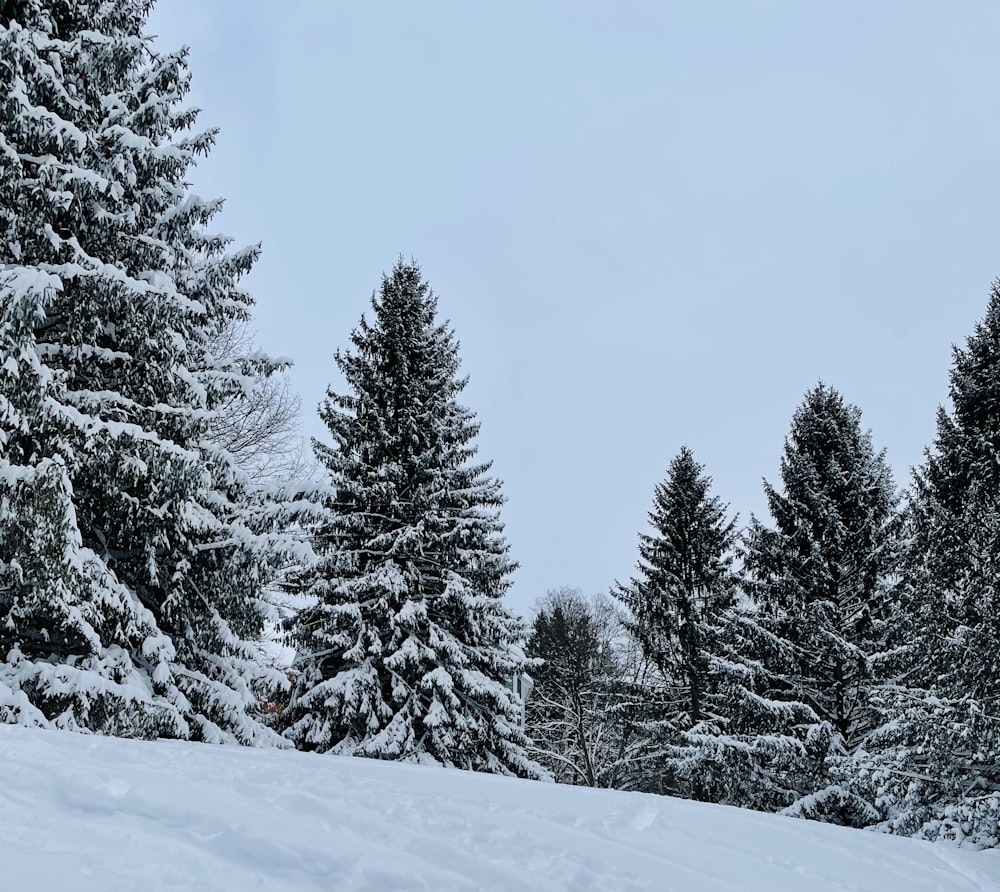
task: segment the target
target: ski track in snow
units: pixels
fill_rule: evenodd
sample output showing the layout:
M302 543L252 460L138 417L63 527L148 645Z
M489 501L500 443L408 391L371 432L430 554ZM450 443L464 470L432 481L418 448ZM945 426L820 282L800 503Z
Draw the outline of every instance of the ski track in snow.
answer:
M129 890L386 890L566 890L572 892L643 890L726 892L765 890L956 892L1000 890L1000 852L979 852L664 797L557 786L429 767L271 750L255 750L164 741L148 743L0 726L0 888L15 890L68 888L78 892Z

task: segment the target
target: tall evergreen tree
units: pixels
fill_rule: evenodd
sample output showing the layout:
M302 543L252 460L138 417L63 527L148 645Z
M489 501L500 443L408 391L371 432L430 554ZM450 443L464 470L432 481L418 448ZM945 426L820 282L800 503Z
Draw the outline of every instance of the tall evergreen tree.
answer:
M686 446L670 464L666 481L657 485L649 520L654 532L640 534L639 576L627 586L618 586L617 593L632 615L628 627L639 642L645 655L665 679L671 679L675 716L670 720L688 728L702 721L711 710L710 658L706 647L713 635L713 621L735 601L735 577L732 571L735 519L726 518L726 507L717 496L710 495L711 480Z
M790 765L800 757L804 745L793 730L795 723L809 718L807 707L768 700L766 670L760 656L771 651L775 643L740 600L734 570L735 519L726 518L726 506L711 491L711 479L686 446L671 463L666 480L657 486L649 520L653 532L640 534L638 575L614 592L630 612L627 627L646 657L646 671L633 688L633 714L647 740L643 788L729 803L771 809L788 803L792 797L787 788Z
M951 412L942 406L938 411L936 439L921 468L915 472L907 514L909 535L903 595L914 617L918 653L914 653L914 673L911 680L942 695L994 701L1000 677L1000 280L993 284L986 313L963 347L954 347L950 383Z
M314 545L322 560L301 579L316 605L299 614L294 631L300 650L299 673L289 708L287 736L302 748L399 760L427 760L468 769L533 776L538 768L525 755L519 708L508 685L525 666L522 626L502 604L513 568L498 511L503 501L499 481L488 475L490 464L475 462L478 429L473 413L457 401L468 380L459 376L458 344L449 326L435 321L437 301L415 264L399 261L372 300L372 320L363 317L351 337L353 349L334 355L349 392L330 392L320 412L335 445L314 444L318 459L327 468L336 494L329 519L317 532Z
M209 151L215 134L191 132L197 112L182 104L190 84L184 53L155 55L143 33L150 1L20 0L5 3L0 21L0 579L0 719L150 736L165 734L213 741L280 742L258 719L255 694L277 681L257 667L248 641L262 626L261 592L284 547L276 530L292 508L254 487L225 451L208 442L214 413L255 374L275 367L267 359L216 358L211 347L219 332L248 314L251 301L238 284L257 256L256 249L228 252L228 240L205 229L222 204L190 196L185 182L197 157Z
M985 315L963 347L954 347L950 381L950 408L938 408L936 440L914 475L905 515L906 544L894 627L896 650L902 653L892 686L885 691L880 714L883 723L866 743L864 757L855 760L851 787L872 804L881 827L896 832L996 846L1000 841L1000 715L995 694L1000 683L1000 283L993 283Z
M771 529L754 519L748 532L745 561L751 580L750 589L765 627L786 645L770 668L775 685L770 695L808 704L825 727L831 729L830 756L854 750L877 720L870 695L876 680L872 659L882 651L890 608L888 587L897 565L896 498L892 477L883 452L875 452L870 434L862 430L860 409L845 402L837 391L821 383L809 391L794 415L781 462L782 492L765 482L765 490L775 526ZM829 760L818 760L815 777L804 779L800 792L809 795L826 784ZM830 803L844 809L844 804L831 795Z

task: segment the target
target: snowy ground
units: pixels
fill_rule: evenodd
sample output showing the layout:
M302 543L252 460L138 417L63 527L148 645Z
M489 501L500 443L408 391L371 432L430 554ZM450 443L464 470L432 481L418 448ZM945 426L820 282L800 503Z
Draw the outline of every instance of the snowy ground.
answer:
M1000 890L1000 852L976 852L661 797L560 787L425 767L296 753L226 748L174 742L145 743L0 726L0 887L13 890L70 889L76 892L127 890L527 890L811 890L817 892L852 890Z

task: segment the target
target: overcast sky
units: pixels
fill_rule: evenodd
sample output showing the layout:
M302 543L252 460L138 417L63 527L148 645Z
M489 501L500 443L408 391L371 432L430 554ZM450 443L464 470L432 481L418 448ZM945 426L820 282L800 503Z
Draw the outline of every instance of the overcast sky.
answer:
M467 403L483 422L479 447L505 482L507 530L519 569L510 603L523 612L549 588L568 584L593 594L630 575L654 487L684 442L713 475L717 492L745 519L765 513L760 478L774 479L790 417L805 390L822 377L858 405L903 483L933 435L935 406L946 398L950 346L970 333L1000 267L997 214L1000 207L1000 6L993 2L645 2L581 0L338 2L331 0L161 0L150 24L164 50L188 44L202 125L223 128L215 153L195 173L196 192L228 200L219 227L243 243L262 241L264 256L251 279L262 346L295 360L294 382L303 399L305 433L325 436L314 410L336 373L332 360L397 255L417 258L461 340Z

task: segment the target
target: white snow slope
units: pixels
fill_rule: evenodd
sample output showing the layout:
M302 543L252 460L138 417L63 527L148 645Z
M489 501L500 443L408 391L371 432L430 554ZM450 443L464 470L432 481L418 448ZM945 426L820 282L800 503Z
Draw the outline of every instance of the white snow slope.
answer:
M0 730L0 889L114 892L118 890L469 890L779 890L906 890L910 892L1000 889L1000 852L978 852L663 797L555 786L428 767L278 751L254 750L174 742L147 743L2 726Z

